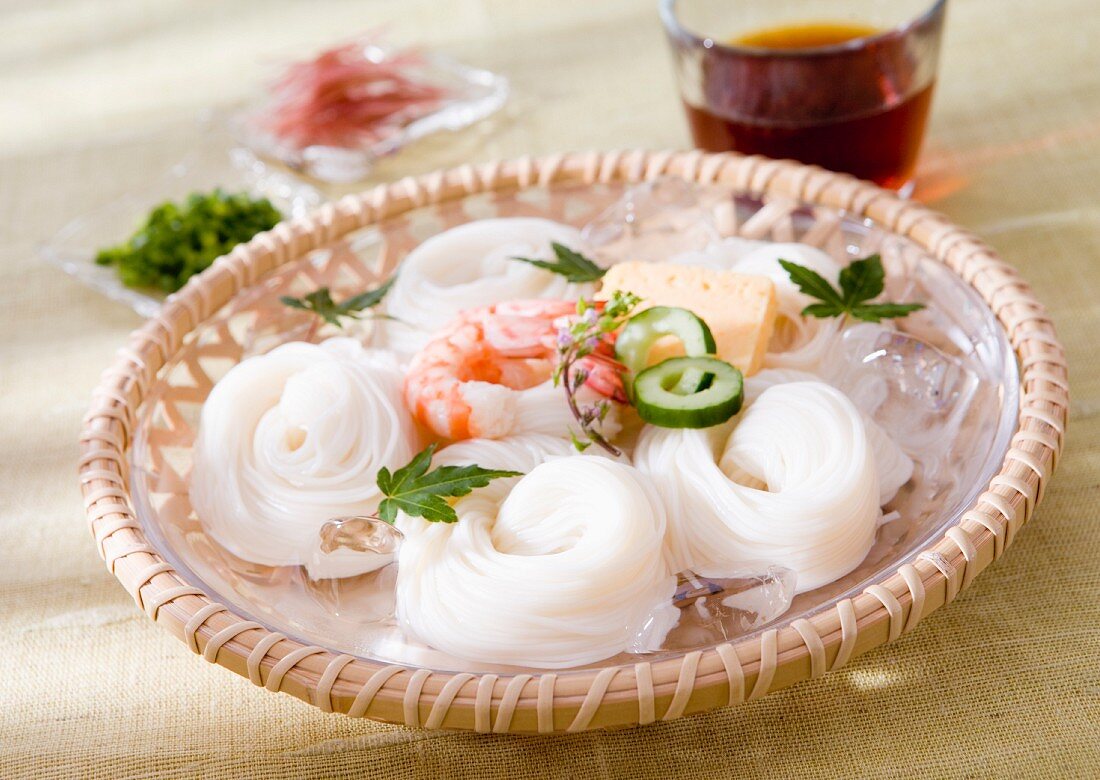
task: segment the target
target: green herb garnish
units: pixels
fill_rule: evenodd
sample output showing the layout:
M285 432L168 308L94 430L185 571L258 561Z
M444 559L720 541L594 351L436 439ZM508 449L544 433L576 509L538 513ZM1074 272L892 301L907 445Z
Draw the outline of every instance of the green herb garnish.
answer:
M168 292L179 290L190 277L206 269L218 257L263 231L272 229L283 217L266 198L255 199L244 193L232 194L216 189L209 193L193 193L182 203L165 202L152 210L143 225L124 243L98 251L95 260L97 264L117 266L120 279L128 287L155 288Z
M377 288L352 297L338 303L333 300L329 288L322 287L301 298L282 296L279 301L289 307L313 312L326 322L337 327L343 327L340 317L359 319L363 312L376 306L382 301L397 277L392 277Z
M476 465L456 466L441 466L429 471L430 462L436 448L435 443L419 453L405 466L392 473L385 467L378 470L377 485L385 497L379 507L379 518L392 525L399 510L411 516L418 516L432 522L454 523L458 520L457 514L446 498L468 495L474 488L487 486L492 479L521 476L522 472L486 469Z
M557 362L553 375L554 386L564 386L569 408L581 429L581 436L570 430L570 437L575 448L582 452L594 442L616 457L622 452L609 442L597 429L610 411L610 401L603 399L593 404L581 405L575 395L588 380L594 369L600 368L618 375L626 368L610 355L614 351L608 336L624 324L640 301L639 297L629 292L614 291L610 300L605 302L594 302L581 298L577 304L577 319L559 327L557 335ZM627 401L624 393L617 400Z
M550 243L557 260L553 261L512 256L512 260L524 262L563 276L570 282L577 283L594 282L600 280L607 272L582 254L556 242Z
M876 253L864 259L853 261L839 273L839 291L835 288L817 272L795 263L784 260L778 261L801 291L819 301L804 308L801 315L824 318L849 315L856 319L869 322L877 322L883 319L902 317L924 308L922 303L868 303L883 292L885 275L880 255Z

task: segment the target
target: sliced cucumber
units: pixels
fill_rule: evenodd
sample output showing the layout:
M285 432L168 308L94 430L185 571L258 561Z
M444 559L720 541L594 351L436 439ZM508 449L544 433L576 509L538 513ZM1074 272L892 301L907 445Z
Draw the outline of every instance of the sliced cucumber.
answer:
M620 333L616 341L616 358L631 371L624 379L629 394L631 379L646 369L648 355L654 344L664 336L673 336L681 341L686 355L690 357L712 355L716 350L715 340L709 328L703 320L687 309L662 306L657 306L645 310L631 317ZM685 394L693 393L702 388L706 376L696 371L688 370L681 375L677 390Z
M633 389L634 403L639 415L645 422L668 428L705 428L725 422L740 410L743 402L743 378L740 370L726 362L711 357L676 357L664 361L643 371L635 377ZM676 392L683 376L689 372L697 372L703 376L705 387L697 392L686 394Z

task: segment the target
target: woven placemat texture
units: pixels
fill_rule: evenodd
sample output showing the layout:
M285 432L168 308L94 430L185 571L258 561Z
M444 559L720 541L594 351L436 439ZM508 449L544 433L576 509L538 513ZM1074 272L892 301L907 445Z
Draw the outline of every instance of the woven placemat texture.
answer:
M517 94L512 112L481 138L465 135L388 161L379 176L407 175L464 162L589 147L675 147L687 143L652 3L630 0L600 3L454 2L445 19L425 0L398 3L280 2L115 4L64 0L46 5L19 1L0 8L0 63L0 158L0 609L0 778L319 777L337 776L514 778L909 777L1094 777L1100 775L1100 403L1100 204L1100 46L1092 0L953 0L941 84L917 196L984 237L1023 272L1054 317L1071 366L1073 402L1067 447L1040 510L1008 552L953 603L924 620L916 631L834 673L744 706L643 728L541 739L416 731L325 714L204 663L140 612L104 567L86 530L73 477L79 421L100 373L138 319L127 310L85 290L34 258L34 245L85 208L136 188L186 150L195 109L241 96L265 56L307 49L391 19L394 36L421 40L514 77Z

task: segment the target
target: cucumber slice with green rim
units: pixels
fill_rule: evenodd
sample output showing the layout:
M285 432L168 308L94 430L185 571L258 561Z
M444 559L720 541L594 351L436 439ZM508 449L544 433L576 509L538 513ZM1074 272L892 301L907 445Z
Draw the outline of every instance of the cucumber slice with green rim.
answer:
M662 306L655 306L647 309L631 317L621 331L616 341L616 358L631 371L624 379L629 394L631 378L646 369L648 355L655 342L666 336L673 336L682 342L686 355L690 357L713 355L716 350L715 340L709 328L703 320L687 309ZM685 395L701 389L705 380L704 374L687 369L681 376L677 390Z
M643 371L635 377L633 390L635 407L643 421L662 427L673 428L705 428L725 422L741 410L743 399L743 378L740 370L726 362L711 357L675 357L664 361ZM698 372L710 381L704 389L686 395L675 391L682 378L687 372Z

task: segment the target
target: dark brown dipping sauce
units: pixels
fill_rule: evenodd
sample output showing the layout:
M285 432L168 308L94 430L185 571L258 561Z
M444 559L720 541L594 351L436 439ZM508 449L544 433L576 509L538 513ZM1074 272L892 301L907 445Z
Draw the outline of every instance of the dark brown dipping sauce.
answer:
M914 90L915 61L907 54L903 40L895 36L867 39L849 49L790 57L792 51L832 46L876 35L879 31L867 25L840 23L811 23L757 31L730 41L732 45L774 50L777 54L709 60L703 73L707 109L685 103L695 145L709 151L735 150L742 153L794 159L853 174L888 187L901 187L912 177L932 98L934 80Z
M730 45L774 49L802 49L836 45L861 38L870 37L883 31L872 25L848 22L809 22L762 29L731 39Z

